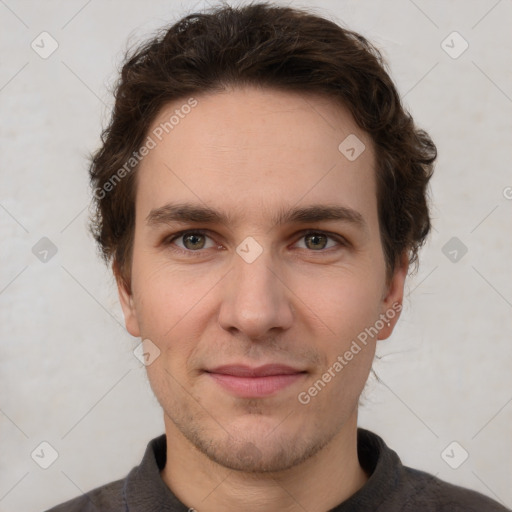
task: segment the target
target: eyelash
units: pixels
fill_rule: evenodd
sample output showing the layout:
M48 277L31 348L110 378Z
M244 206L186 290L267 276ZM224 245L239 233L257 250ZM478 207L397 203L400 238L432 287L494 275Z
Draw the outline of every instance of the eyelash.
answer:
M186 230L178 232L165 239L164 244L172 248L173 251L190 256L200 256L204 254L204 250L200 249L196 251L183 249L172 245L173 241L190 234L200 234L212 238L210 235L208 230L195 229L193 230ZM319 230L307 230L300 233L300 239L312 234L321 234L337 242L342 247L348 247L349 243L344 238L339 235L331 234L331 233ZM309 249L308 252L315 253L325 253L329 252L334 248L332 248L315 251Z

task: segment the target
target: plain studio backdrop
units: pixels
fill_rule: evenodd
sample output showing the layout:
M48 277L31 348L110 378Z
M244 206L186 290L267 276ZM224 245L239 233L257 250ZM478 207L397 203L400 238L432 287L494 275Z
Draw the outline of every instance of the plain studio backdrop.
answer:
M164 432L162 412L149 387L144 367L132 352L140 342L126 333L113 279L100 259L86 225L90 200L86 154L98 147L101 128L106 124L113 101L110 91L125 48L152 34L155 29L215 2L90 0L48 1L0 0L0 111L1 121L0 254L0 511L37 512L103 484L123 477L140 461L148 440ZM391 339L380 342L374 367L382 382L371 379L366 389L358 423L382 436L407 465L428 471L447 481L470 487L512 507L512 335L512 249L510 241L512 230L511 122L512 118L512 2L504 0L444 1L405 0L311 1L277 2L310 9L366 36L382 50L405 103L420 126L430 132L440 151L431 189L434 231L421 253L419 272L408 280L404 312Z

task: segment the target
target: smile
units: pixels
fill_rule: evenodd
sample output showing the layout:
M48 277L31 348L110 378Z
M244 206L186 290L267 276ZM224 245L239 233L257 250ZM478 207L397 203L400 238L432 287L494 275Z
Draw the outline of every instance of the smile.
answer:
M222 366L206 372L214 381L224 389L237 396L245 398L255 398L269 396L274 394L290 386L300 380L303 379L307 372L296 369L283 365L277 365L266 365L255 368L239 365Z

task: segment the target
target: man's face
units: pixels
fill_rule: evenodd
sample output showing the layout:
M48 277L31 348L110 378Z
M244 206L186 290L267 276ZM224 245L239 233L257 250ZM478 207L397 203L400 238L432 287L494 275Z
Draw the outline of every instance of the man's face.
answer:
M161 353L147 368L150 384L165 413L166 428L184 443L190 442L210 459L225 466L248 471L288 469L316 453L336 437L348 420L357 416L357 402L371 369L376 339L389 336L399 314L379 319L401 301L406 268L400 267L388 282L379 232L375 176L375 160L371 140L357 126L348 111L327 99L263 89L248 88L196 97L198 105L188 111L160 142L154 134L186 101L170 103L160 113L148 132L157 144L142 161L137 178L136 214L130 294L120 285L121 300L129 333L155 344ZM176 205L213 209L228 219L177 217ZM314 207L338 208L334 219L307 214L287 220L289 211ZM348 136L356 136L367 148L354 160L362 146L337 149ZM359 351L352 344L364 331L367 335L366 345L358 341Z

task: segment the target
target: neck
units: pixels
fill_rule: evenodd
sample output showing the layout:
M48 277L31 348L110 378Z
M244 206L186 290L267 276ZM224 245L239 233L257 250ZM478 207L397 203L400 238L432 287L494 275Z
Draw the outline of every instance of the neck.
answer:
M245 473L226 468L212 461L188 442L170 420L165 416L167 447L167 461L165 467L161 472L162 479L180 501L199 512L212 512L220 510L237 512L241 510L248 512L302 512L306 510L313 512L320 512L332 509L350 497L366 483L368 476L360 466L357 454L357 408L337 435L322 450L299 465L279 473Z

